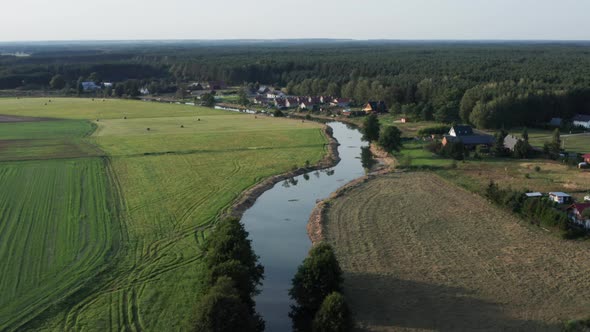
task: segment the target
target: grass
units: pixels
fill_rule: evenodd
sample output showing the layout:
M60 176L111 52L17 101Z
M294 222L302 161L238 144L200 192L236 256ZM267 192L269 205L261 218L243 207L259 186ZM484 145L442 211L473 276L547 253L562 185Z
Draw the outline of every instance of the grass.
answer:
M113 221L121 230L121 246L116 255L102 261L102 267L109 268L97 278L83 275L79 266L77 282L85 284L87 288L68 297L54 297L38 284L30 288L31 293L48 298L53 303L61 303L42 315L30 314L17 317L11 301L4 310L13 310L5 317L26 328L40 330L189 330L193 306L204 291L201 242L208 228L213 225L219 212L230 205L240 192L269 176L287 171L308 161L315 163L324 156L326 139L316 123L232 113L191 106L113 100L103 101L87 99L53 99L46 107L41 99L0 99L0 114L22 115L87 121L70 121L63 135L48 128L35 130L34 126L50 126L39 122L30 124L29 134L21 134L15 129L5 141L14 146L20 142L44 142L61 141L77 146L81 142L98 150L108 162L99 173L107 173L113 180L109 190L117 194L122 206L119 218ZM65 156L47 145L38 147L37 160L26 162L35 165L51 162L59 165L80 160L85 151L75 154L78 159L44 160L45 156L59 158ZM49 191L55 178L53 174L41 175ZM81 124L98 128L92 135L86 136ZM22 207L36 212L39 208L22 199ZM80 232L62 234L73 243ZM22 307L32 308L36 303L23 300ZM66 194L76 196L79 192L61 189ZM22 162L0 162L0 166L18 164ZM47 271L39 268L35 273L42 277ZM16 217L10 224L20 221ZM29 259L21 256L23 263Z
M108 183L103 161L98 158L87 159L34 161L30 162L0 163L0 182L3 188L0 192L0 210L2 217L0 228L0 276L0 330L10 330L19 327L22 322L40 313L49 306L57 303L73 293L105 266L117 243L117 232L112 216L113 208L110 204Z
M344 293L361 328L374 331L395 330L560 330L564 320L586 318L590 294L590 282L586 277L590 271L590 264L586 258L590 253L590 248L586 242L566 242L554 237L546 236L543 231L523 227L515 217L492 206L481 197L464 190L431 173L414 172L388 175L374 179L333 200L327 213L326 236L328 241L334 245L345 276Z

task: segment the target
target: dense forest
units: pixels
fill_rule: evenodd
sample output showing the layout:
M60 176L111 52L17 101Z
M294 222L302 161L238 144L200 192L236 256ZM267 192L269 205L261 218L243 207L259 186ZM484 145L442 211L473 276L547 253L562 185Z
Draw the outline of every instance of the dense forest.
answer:
M393 42L301 41L268 43L256 42L215 43L179 42L48 44L43 45L15 44L0 44L0 75L0 89L75 89L79 82L85 80L127 83L125 87L150 86L152 92L161 93L174 91L184 83L199 80L222 80L234 85L274 85L296 95L330 95L353 98L359 104L368 100L385 100L393 112L408 114L416 119L471 123L482 128L541 125L553 117L571 118L576 113L590 114L590 43L509 43ZM134 94L121 86L116 95ZM12 56L18 52L25 52L31 56Z

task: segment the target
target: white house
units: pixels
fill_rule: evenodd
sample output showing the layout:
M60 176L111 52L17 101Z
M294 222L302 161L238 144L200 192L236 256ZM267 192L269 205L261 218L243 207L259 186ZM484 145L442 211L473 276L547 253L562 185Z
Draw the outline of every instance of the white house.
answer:
M140 89L140 93L143 95L149 95L150 93L149 89L147 87L143 87Z
M570 195L563 192L550 192L549 195L550 200L555 202L559 204L563 204L572 203L573 199Z
M576 203L568 208L568 214L572 222L587 229L590 229L590 219L584 216L583 217L583 212L589 208L590 208L590 203Z
M573 118L573 125L576 126L583 127L587 129L590 129L590 115L586 115L578 114Z

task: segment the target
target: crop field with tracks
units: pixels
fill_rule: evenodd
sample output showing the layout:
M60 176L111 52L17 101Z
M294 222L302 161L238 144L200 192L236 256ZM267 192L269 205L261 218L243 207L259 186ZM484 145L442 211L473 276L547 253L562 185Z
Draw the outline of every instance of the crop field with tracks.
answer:
M344 292L361 330L380 331L421 331L425 330L476 331L560 331L565 320L586 318L590 304L590 263L587 258L590 254L590 247L587 242L564 241L546 234L541 229L531 229L510 214L495 208L480 196L460 188L432 173L415 172L390 174L365 183L330 202L325 233L327 240L334 245L344 272Z
M226 112L191 106L114 100L68 99L0 99L0 114L37 117L44 121L0 123L1 126L19 125L32 126L24 131L15 130L0 133L0 160L14 160L15 151L26 151L18 147L24 139L40 150L36 159L33 149L26 153L26 161L0 161L0 177L7 176L12 182L2 179L0 195L11 195L10 183L20 183L26 178L32 183L18 187L24 193L13 197L20 205L4 203L0 208L0 255L5 255L18 264L3 265L4 273L11 278L0 281L0 293L10 292L11 297L1 299L0 330L20 327L42 330L85 330L90 331L123 330L148 331L185 330L189 327L193 308L203 290L200 243L221 210L229 206L239 193L266 177L316 162L324 156L326 140L319 125L314 123ZM81 193L96 195L91 201L104 207L104 216L85 208L66 205L63 196L79 198ZM48 143L55 140L80 148L68 156L52 150ZM43 240L45 227L53 227L53 232L59 232L60 245L52 250L53 241ZM69 282L56 280L66 291L60 292L42 279L57 273ZM37 176L14 174L3 169L21 169L21 164L39 172ZM68 266L57 265L43 255L58 256L65 262L73 258ZM44 210L54 216L59 226L47 225ZM79 182L68 185L57 177L63 173ZM36 238L34 250L18 249ZM89 176L97 176L104 189L90 182ZM72 171L65 165L79 165L81 175ZM22 268L33 260L40 260L38 267ZM35 194L56 201L31 200ZM33 216L15 213L19 206ZM61 217L52 210L56 205L63 209ZM33 297L17 291L21 284ZM43 164L57 168L52 173Z

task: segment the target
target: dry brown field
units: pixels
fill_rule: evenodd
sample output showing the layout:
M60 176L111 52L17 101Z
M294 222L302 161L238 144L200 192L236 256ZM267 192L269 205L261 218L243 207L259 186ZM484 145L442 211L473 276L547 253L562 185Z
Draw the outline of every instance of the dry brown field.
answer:
M480 196L463 189L432 173L393 173L370 181L330 202L326 215L325 239L334 245L345 274L344 293L353 311L360 330L379 331L559 331L566 320L586 318L590 311L590 244L586 242L569 242L535 228L523 224L515 217L493 206Z

